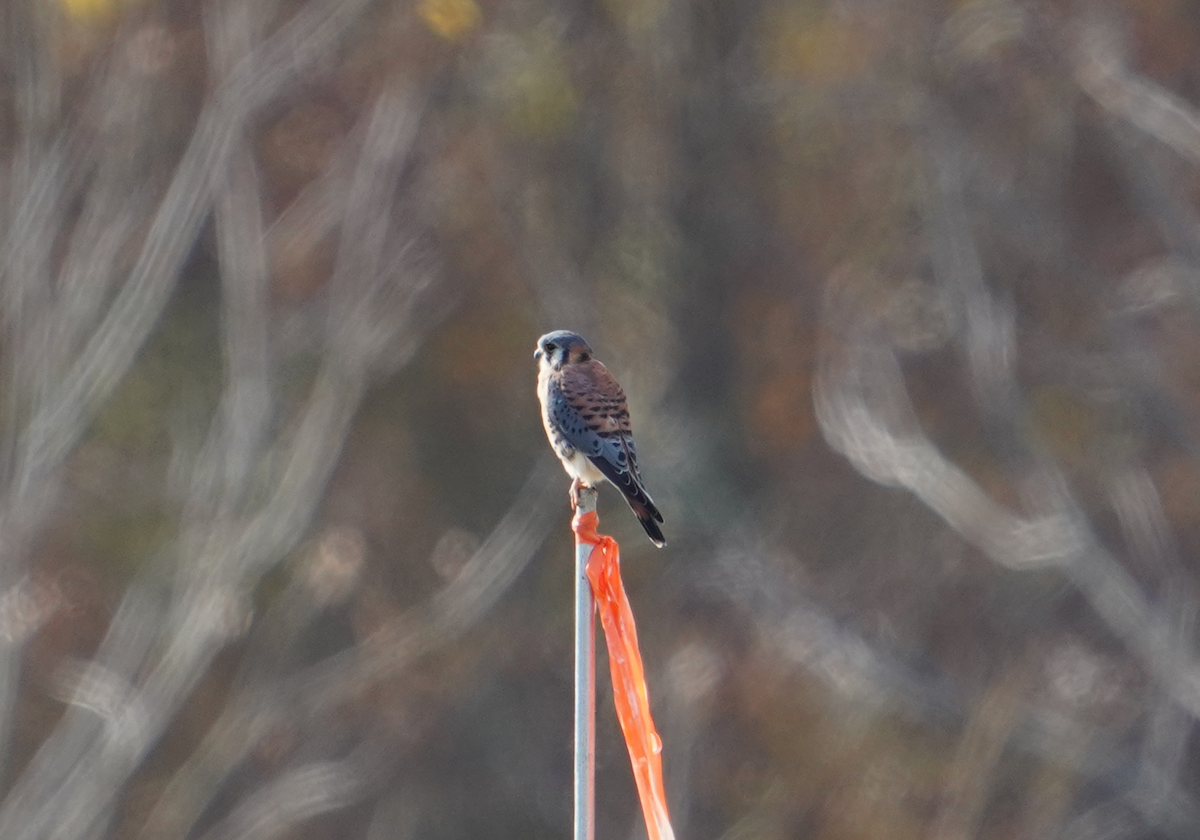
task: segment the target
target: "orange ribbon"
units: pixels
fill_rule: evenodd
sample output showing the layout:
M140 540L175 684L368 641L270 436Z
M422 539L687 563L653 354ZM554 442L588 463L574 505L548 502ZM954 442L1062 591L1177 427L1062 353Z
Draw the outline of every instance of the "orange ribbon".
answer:
M585 567L604 632L609 656L615 707L626 742L647 829L649 840L673 840L664 791L661 758L662 745L651 716L642 660L638 645L633 614L621 580L618 543L611 537L597 533L598 515L592 511L581 514L577 513L572 522L577 544L591 544L593 548Z

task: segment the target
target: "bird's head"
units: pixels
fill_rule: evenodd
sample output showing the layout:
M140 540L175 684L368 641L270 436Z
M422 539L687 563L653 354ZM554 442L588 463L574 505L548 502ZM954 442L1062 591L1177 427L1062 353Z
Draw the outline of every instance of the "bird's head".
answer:
M541 368L560 370L565 365L589 361L592 357L592 350L586 341L579 335L570 331L560 330L544 334L538 341L534 356Z

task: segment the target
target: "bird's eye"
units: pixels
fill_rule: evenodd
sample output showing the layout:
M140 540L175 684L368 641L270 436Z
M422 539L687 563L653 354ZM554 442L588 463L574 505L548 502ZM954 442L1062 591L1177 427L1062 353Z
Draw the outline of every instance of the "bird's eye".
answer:
M545 346L545 350L549 353L555 352L558 348L556 344L552 342L548 342Z

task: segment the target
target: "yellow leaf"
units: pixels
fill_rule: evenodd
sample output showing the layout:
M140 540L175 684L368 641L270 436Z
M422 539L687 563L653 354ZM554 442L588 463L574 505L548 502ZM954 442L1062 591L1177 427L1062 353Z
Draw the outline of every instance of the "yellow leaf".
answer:
M99 18L113 12L116 4L113 0L61 0L68 15L75 19L88 20Z
M479 25L481 12L474 0L422 0L418 8L418 13L430 29L441 37L451 41L458 41Z

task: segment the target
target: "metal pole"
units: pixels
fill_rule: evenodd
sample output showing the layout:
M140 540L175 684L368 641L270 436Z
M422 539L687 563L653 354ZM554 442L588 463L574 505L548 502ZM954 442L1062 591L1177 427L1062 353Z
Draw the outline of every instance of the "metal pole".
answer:
M586 564L592 549L589 544L578 544L576 548L575 569L575 679L574 702L574 840L593 840L594 830L595 717L595 608L590 585L586 573ZM582 513L596 510L597 492L590 488L580 488L578 512Z

